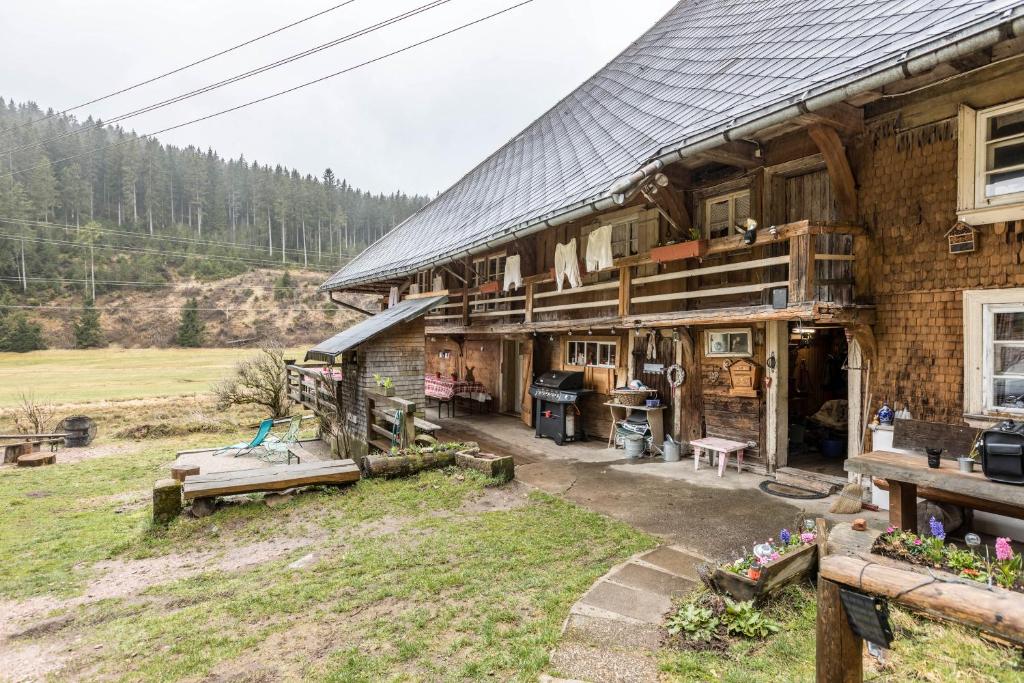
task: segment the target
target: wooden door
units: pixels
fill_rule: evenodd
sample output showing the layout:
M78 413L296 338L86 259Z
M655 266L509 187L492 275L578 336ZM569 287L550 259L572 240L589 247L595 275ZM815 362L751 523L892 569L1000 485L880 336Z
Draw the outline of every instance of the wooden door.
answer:
M522 357L520 351L521 341L514 340L502 340L501 398L500 404L502 412L511 413L517 415L521 413L522 395Z
M519 390L520 400L520 413L523 423L528 426L533 426L533 399L528 392L533 380L534 356L534 343L533 338L529 338L519 343L520 364L519 362L520 374Z

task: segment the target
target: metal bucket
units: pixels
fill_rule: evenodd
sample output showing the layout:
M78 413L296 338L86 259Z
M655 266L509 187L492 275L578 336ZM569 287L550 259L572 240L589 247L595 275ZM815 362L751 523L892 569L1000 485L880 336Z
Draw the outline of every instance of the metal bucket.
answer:
M680 444L670 439L666 439L663 445L663 449L664 461L669 462L676 462L680 460Z
M624 445L627 458L634 459L641 457L643 454L645 447L644 437L640 435L629 435L624 438Z

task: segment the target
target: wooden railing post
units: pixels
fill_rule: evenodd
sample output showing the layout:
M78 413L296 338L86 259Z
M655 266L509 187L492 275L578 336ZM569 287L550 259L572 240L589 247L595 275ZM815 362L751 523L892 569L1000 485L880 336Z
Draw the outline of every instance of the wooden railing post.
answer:
M625 317L630 315L631 305L632 274L632 267L626 266L619 269L618 311L619 317Z
M534 302L535 284L531 282L525 285L525 306L524 323L533 323L533 312Z
M815 299L815 260L814 235L807 233L794 236L790 240L789 289L789 303L794 304L799 304L811 302Z
M819 576L817 590L816 649L816 683L861 683L863 679L863 640L852 631L841 600L839 584Z

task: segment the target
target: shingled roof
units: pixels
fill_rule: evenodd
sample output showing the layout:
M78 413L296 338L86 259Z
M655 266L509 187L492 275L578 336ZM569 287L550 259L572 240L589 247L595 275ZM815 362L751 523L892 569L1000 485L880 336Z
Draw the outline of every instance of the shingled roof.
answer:
M653 27L605 67L423 209L369 247L326 282L320 289L340 289L406 275L470 250L479 251L525 227L607 197L613 184L669 150L679 150L697 141L855 83L917 57L963 41L1020 16L1023 0L683 0Z

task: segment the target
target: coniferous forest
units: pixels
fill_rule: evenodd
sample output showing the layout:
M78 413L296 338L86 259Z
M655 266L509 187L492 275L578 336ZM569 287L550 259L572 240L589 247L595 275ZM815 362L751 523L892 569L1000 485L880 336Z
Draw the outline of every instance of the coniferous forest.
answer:
M88 118L83 120L0 99L0 299L37 302L68 288L94 296L105 291L104 283L164 280L182 276L211 279L230 276L258 266L284 265L331 271L423 206L429 198L396 192L387 195L363 192L328 168L318 175L244 158L224 159L211 149L179 148Z

